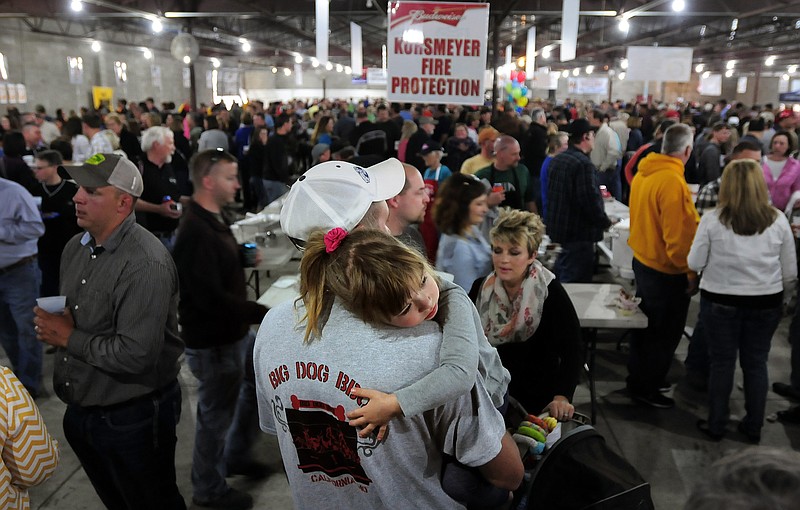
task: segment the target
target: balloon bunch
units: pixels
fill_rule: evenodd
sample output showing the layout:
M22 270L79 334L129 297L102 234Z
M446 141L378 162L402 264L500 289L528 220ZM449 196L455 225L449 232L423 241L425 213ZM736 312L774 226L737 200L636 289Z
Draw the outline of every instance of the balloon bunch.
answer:
M526 78L526 72L513 70L510 73L510 77L511 81L506 83L505 88L507 95L507 101L508 101L516 105L516 111L519 113L527 105L529 100L527 96L528 92L528 87L524 85Z

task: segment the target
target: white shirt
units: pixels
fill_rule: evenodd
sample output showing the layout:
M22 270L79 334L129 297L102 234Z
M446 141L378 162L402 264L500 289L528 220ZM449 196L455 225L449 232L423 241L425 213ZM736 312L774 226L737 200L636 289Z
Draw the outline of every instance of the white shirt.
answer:
M756 296L776 294L791 286L797 277L797 270L794 238L787 219L783 214L779 214L774 222L762 233L749 236L738 235L721 223L718 209L703 215L687 259L690 269L703 273L700 283L700 289L719 294L746 296Z

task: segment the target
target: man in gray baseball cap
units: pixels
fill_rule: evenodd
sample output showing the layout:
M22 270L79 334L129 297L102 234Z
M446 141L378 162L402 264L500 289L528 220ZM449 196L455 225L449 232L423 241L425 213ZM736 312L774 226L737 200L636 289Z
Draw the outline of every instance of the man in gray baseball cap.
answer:
M181 389L176 378L180 368L178 360L184 349L177 326L178 278L173 259L158 239L135 222L134 203L144 189L138 167L123 157L106 153L93 155L83 165L65 167L79 187L74 199L78 225L87 231L72 238L64 248L61 261L61 291L66 297L66 308L60 313L50 313L36 306L34 324L38 340L58 348L54 370L53 384L56 395L68 405L62 422L65 436L106 508L186 508L176 483L175 464L176 426L181 406Z

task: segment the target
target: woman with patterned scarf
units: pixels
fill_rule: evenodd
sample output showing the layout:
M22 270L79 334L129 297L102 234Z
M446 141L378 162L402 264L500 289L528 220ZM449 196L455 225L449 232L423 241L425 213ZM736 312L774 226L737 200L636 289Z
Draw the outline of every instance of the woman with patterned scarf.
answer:
M580 374L582 345L579 320L567 293L552 273L541 264L536 258L545 228L539 216L533 213L503 208L491 231L493 272L473 284L470 296L476 304L487 338L496 347L503 363L512 375L508 393L518 400L528 412L537 414L545 410L558 419L570 418L575 411L571 402Z

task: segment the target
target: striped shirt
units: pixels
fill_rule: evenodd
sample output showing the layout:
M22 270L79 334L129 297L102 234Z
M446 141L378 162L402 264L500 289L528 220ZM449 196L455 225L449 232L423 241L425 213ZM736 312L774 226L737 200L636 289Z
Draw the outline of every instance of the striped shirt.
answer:
M69 338L66 349L59 348L55 361L54 388L57 395L64 402L81 406L106 406L124 402L162 388L174 380L179 370L178 359L185 346L178 336L177 319L178 283L177 271L170 255L158 239L136 223L132 213L116 229L102 246L96 246L88 233L73 237L64 249L61 261L61 293L67 297L67 306L73 316L75 328Z
M58 443L50 435L36 405L30 395L11 370L5 367L0 367L0 446L2 446L2 457L0 461L0 508L6 510L31 508L27 488L39 484L51 476L58 465L59 457Z

